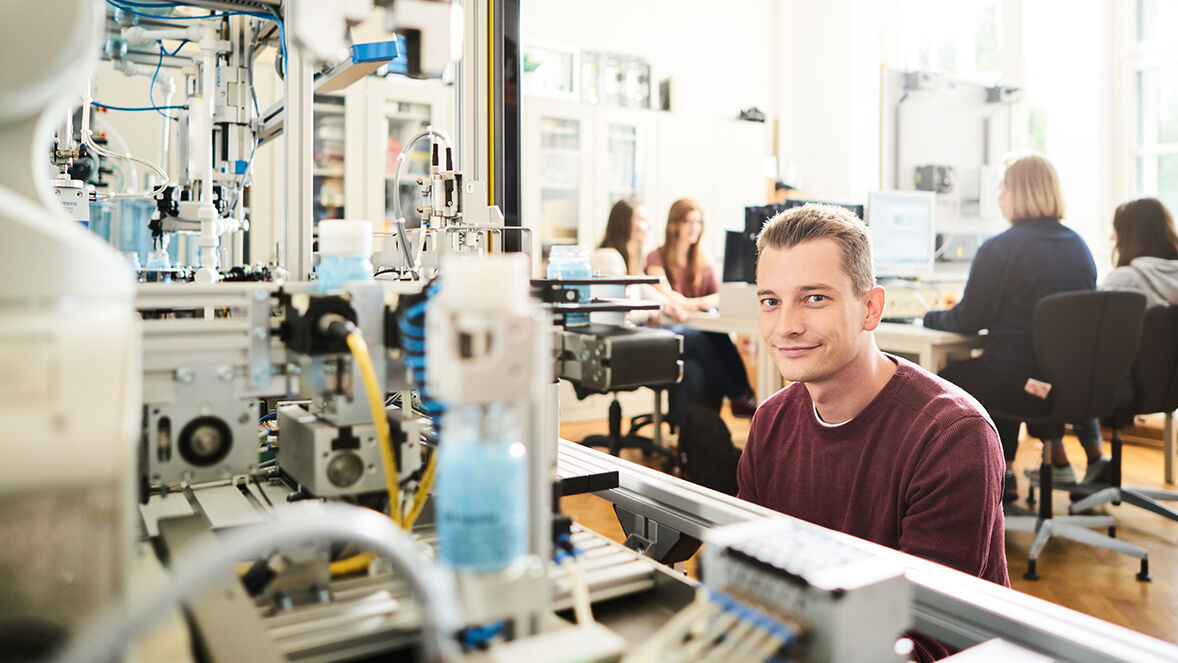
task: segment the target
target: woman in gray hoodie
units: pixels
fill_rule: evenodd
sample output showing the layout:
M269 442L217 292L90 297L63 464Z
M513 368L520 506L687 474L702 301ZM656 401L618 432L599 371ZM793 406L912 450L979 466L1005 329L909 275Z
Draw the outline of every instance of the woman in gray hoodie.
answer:
M1115 247L1113 255L1116 267L1099 286L1102 290L1130 290L1145 293L1148 307L1178 304L1178 237L1171 214L1160 201L1154 198L1141 198L1121 205L1116 211L1113 222Z

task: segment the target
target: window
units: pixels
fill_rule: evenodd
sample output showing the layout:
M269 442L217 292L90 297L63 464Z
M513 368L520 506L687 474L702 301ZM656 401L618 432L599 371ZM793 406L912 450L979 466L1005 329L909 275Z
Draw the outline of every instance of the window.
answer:
M907 71L934 71L948 76L996 81L1000 74L999 37L999 0L967 0L949 3L938 0L900 0L897 5L896 63Z
M1135 77L1134 186L1136 196L1158 196L1171 211L1178 210L1178 42L1171 37L1178 32L1178 0L1137 0L1136 43L1130 62Z

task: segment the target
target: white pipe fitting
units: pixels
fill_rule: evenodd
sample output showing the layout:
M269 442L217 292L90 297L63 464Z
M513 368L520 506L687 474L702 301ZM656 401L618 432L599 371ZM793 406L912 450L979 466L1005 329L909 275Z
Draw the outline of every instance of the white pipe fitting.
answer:
M147 44L160 39L187 39L195 41L200 39L201 26L191 26L183 28L174 28L150 30L138 25L124 28L121 32L122 38L130 44L139 45Z

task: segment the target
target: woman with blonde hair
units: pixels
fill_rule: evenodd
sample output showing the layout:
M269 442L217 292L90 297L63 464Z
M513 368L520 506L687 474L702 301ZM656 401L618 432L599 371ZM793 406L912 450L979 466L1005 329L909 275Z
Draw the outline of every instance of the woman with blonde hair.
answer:
M703 209L692 199L679 199L672 204L668 216L664 244L647 255L645 270L648 275L666 278L658 286L666 297L688 311L705 311L715 308L718 303L718 279L715 267L700 245L703 232ZM717 409L723 396L729 397L732 415L751 418L757 404L742 360L729 335L676 326L671 329L684 337L684 375L682 383L672 396L669 418L673 420L690 404L698 404Z
M924 327L971 334L987 328L983 356L949 365L940 374L975 396L991 413L1003 445L1007 467L1004 499L1009 502L1017 498L1016 478L1010 469L1016 453L1021 420L993 416L994 411L1042 414L1044 402L1023 390L1028 378L1043 378L1035 357L1031 333L1033 311L1041 298L1058 292L1095 289L1097 272L1090 250L1082 238L1060 221L1066 213L1058 177L1049 160L1034 154L1022 154L1006 159L1004 176L999 185L999 205L1012 227L983 243L977 252L960 302L950 310L928 312L924 317ZM1089 457L1089 475L1102 467L1102 448L1098 422L1091 420L1072 424ZM1052 439L1054 476L1058 484L1075 483L1075 476L1063 450L1062 439Z

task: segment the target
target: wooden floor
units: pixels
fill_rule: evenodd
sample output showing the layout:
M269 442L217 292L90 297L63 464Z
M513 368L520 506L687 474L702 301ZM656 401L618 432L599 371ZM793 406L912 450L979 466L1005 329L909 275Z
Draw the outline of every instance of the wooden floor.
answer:
M1153 582L1137 582L1138 559L1064 540L1051 540L1039 557L1039 582L1023 579L1027 556L1034 535L1015 531L1007 535L1006 546L1012 588L1170 642L1178 643L1178 523L1134 507L1105 505L1092 512L1116 515L1118 537L1148 550ZM1157 447L1125 445L1123 485L1178 491L1178 486L1162 484L1162 453ZM624 537L608 502L590 494L562 499L562 507L582 524L620 542ZM1023 469L1038 466L1041 451L1034 439L1023 439L1016 461L1022 499L1028 494ZM561 425L561 437L577 441L589 434L608 432L605 420ZM738 447L743 445L748 429L747 420L733 419L725 409L724 416ZM1078 474L1082 474L1083 451L1074 436L1064 441ZM1065 492L1055 492L1055 513L1066 513L1068 500ZM625 459L641 463L645 460L636 451L622 451ZM688 563L688 573L695 576L694 559ZM665 442L673 444L674 436L664 435Z

